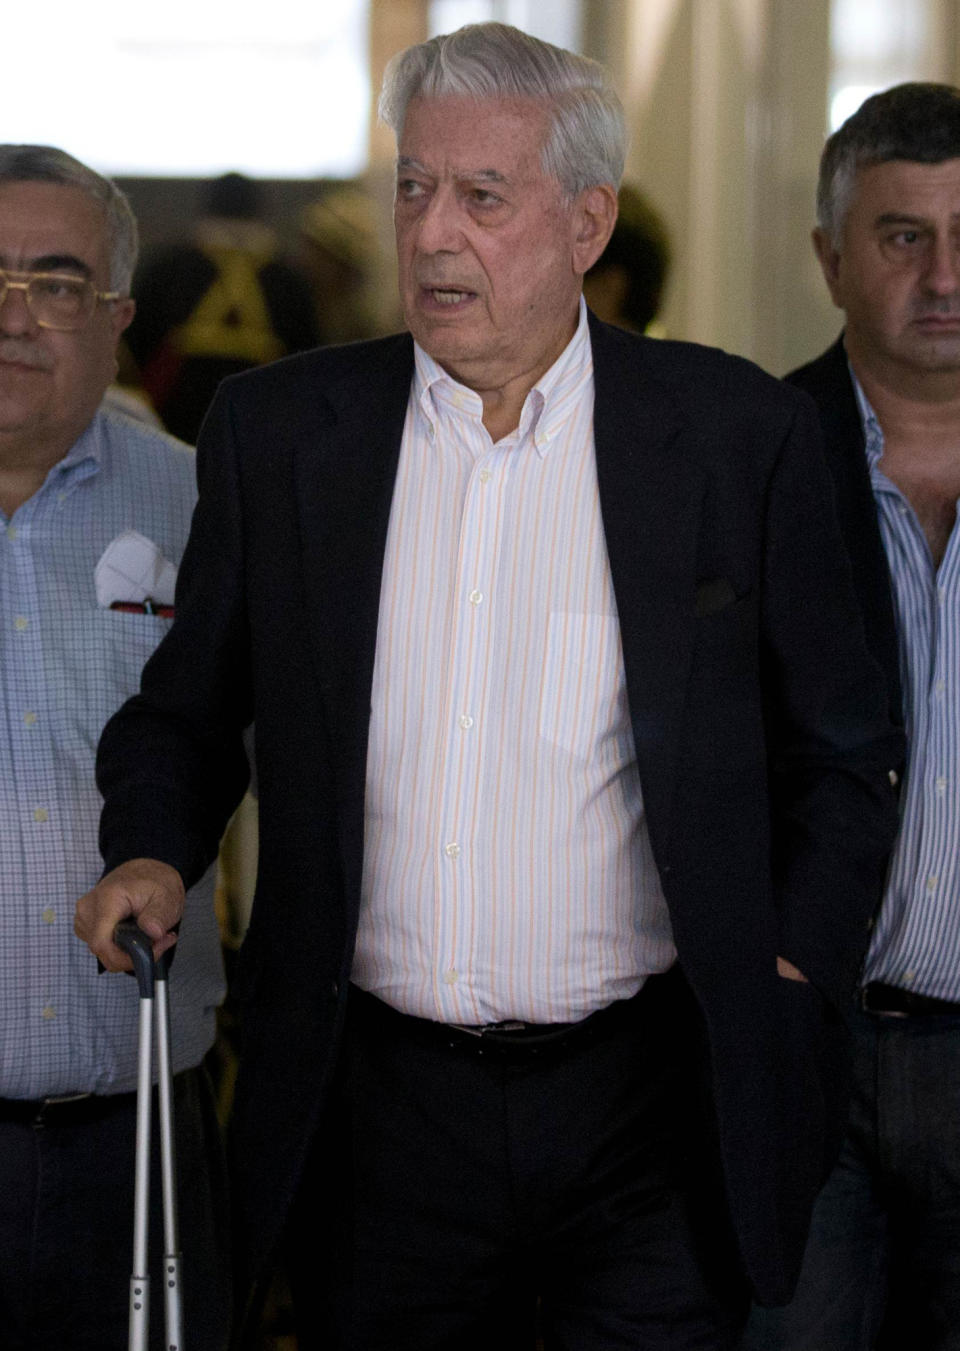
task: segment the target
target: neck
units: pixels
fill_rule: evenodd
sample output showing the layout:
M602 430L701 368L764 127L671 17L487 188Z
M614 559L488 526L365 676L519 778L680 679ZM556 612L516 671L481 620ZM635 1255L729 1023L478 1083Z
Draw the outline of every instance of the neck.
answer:
M905 376L864 363L850 353L851 365L884 432L885 439L894 439L931 446L951 441L960 445L960 372L912 372Z

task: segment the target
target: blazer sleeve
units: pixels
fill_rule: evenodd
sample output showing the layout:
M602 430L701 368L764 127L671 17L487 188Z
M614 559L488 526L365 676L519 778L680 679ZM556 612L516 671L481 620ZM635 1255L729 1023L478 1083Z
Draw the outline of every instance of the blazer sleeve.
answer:
M251 664L244 592L243 535L240 483L228 396L221 390L205 422L197 452L199 499L177 581L174 624L143 670L140 690L106 723L97 756L97 781L105 800L100 829L100 847L108 869L136 856L156 858L175 866L189 887L215 858L221 835L248 782L249 770L241 734L252 718Z
M877 663L868 655L848 561L842 541L813 405L803 398L769 479L761 607L762 677L770 775L772 854L780 955L791 961L834 1002L842 1006L856 982L872 918L881 898L887 858L898 827L896 783L904 752L903 734L890 722L884 681Z

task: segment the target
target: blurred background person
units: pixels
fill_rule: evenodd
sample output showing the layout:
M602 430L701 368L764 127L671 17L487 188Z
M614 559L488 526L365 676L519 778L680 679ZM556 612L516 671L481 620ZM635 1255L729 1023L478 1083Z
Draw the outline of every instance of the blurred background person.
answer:
M584 296L588 305L600 319L630 331L661 336L662 330L655 323L661 309L671 264L671 248L665 222L651 202L638 188L624 184L618 192L618 218L611 238L603 254L584 279Z
M281 255L276 232L261 220L261 200L259 184L241 174L229 173L209 183L204 210L189 241L164 247L145 262L133 281L138 310L125 338L144 389L168 430L192 444L219 382L227 376L316 345L320 341L309 280Z

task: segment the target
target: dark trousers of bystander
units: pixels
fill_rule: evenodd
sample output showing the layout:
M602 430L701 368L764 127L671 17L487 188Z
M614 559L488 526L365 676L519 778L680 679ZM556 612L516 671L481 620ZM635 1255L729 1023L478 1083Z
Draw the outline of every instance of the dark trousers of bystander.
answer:
M676 971L650 981L640 994L553 1038L550 1029L490 1040L397 1013L369 995L352 995L336 1126L317 1142L290 1235L289 1256L301 1351L534 1351L538 1310L547 1351L651 1351L735 1347L749 1304L723 1202L708 1108L700 1092L692 997ZM326 1298L323 1273L335 1272L332 1298Z
M0 1346L5 1351L126 1351L132 1254L136 1095L83 1105L50 1114L49 1121L39 1124L16 1120L17 1104L0 1113ZM229 1341L231 1292L227 1198L223 1153L210 1085L202 1068L175 1075L174 1097L180 1231L183 1254L184 1339L190 1351L223 1351ZM151 1275L150 1351L164 1349L162 1196L156 1112L154 1116L150 1233Z
M840 1159L818 1199L800 1280L794 1301L786 1309L754 1310L740 1351L960 1351L960 1015L906 1016L858 1012L854 1021L854 1089L848 1133Z

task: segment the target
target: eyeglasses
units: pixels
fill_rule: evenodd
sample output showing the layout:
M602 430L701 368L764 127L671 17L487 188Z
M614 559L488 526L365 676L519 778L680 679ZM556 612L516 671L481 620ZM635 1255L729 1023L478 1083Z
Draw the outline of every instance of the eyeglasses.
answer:
M84 327L100 302L112 302L121 298L119 291L97 291L88 278L72 274L40 272L7 273L0 268L0 308L4 303L10 290L22 290L31 315L39 327L64 332L75 331Z

